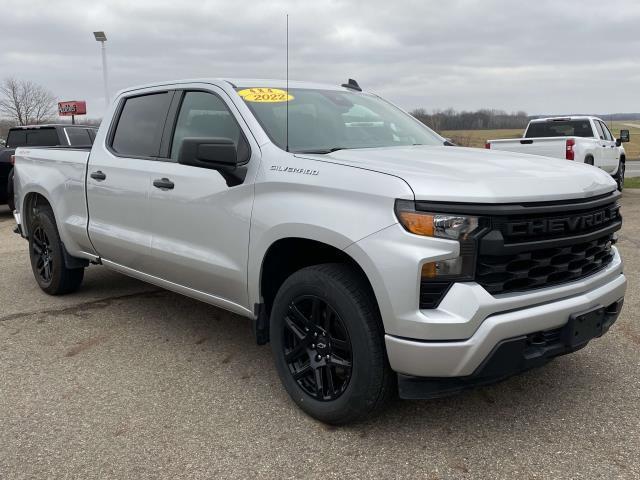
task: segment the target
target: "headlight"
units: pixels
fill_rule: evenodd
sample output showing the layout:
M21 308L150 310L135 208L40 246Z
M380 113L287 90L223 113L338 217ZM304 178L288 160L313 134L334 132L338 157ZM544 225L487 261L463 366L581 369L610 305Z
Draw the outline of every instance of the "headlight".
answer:
M479 217L450 213L441 213L417 211L414 202L401 200L397 200L395 207L396 216L403 227L409 232L417 235L456 240L460 243L460 255L455 258L425 263L421 269L421 276L423 280L470 280L474 278L475 262L475 241L472 234L478 230L480 221Z
M396 214L400 222L406 230L413 234L458 240L466 240L472 232L478 228L478 217L455 214L435 213L416 211L413 202L405 201L396 201Z

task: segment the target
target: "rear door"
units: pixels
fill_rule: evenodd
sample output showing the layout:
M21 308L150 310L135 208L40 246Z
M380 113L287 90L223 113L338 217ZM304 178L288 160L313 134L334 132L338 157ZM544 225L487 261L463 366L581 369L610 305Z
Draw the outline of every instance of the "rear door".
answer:
M595 127L597 139L596 146L594 158L594 165L608 172L609 166L609 160L608 156L609 152L609 146L607 141L605 135L602 123L599 121L594 119L593 122Z
M248 299L246 286L250 220L253 197L253 179L259 158L259 149L235 107L224 100L226 93L213 86L207 86L207 90L185 90L177 93L175 120L166 131L165 158L154 161L150 181L152 245L153 260L151 274L179 285L217 297L221 301L213 302L232 308L227 302L246 307ZM230 186L219 171L176 163L183 139L190 137L207 137L230 138L241 149L250 148L248 172L243 183ZM170 188L162 187L169 184Z
M89 237L99 255L105 260L143 272L147 271L149 267L151 241L149 192L151 163L158 157L164 125L174 92L162 91L127 97L121 99L109 131L103 144L94 146L90 155L87 180L87 196L89 211Z

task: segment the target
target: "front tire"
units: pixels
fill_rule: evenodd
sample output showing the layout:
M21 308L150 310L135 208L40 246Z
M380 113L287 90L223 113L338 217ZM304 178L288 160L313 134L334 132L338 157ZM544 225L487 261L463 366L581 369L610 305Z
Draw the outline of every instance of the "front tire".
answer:
M618 171L614 177L614 179L618 185L618 189L619 191L623 191L624 186L625 168L625 162L626 161L622 160L619 162L619 166Z
M64 256L64 246L59 236L53 212L50 207L38 207L29 226L29 253L34 276L41 289L46 293L52 295L61 295L76 291L82 282L84 274L84 268L78 268L70 269L66 267Z
M395 388L395 377L388 364L384 342L384 333L375 300L366 282L353 268L342 264L322 264L301 269L290 276L280 288L274 301L270 322L270 339L276 367L285 388L296 404L311 417L330 424L344 424L363 419L379 411L392 396Z

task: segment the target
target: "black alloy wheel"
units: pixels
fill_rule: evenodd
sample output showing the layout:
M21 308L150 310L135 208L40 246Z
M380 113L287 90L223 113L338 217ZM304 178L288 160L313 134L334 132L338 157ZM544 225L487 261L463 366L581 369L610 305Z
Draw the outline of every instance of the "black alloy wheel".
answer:
M282 348L289 371L302 390L315 399L321 401L332 401L341 396L348 386L352 371L352 347L348 333L342 320L335 310L321 298L311 295L296 297L289 305L283 335Z
M270 314L269 335L276 368L284 387L298 407L313 418L329 424L340 425L357 421L379 412L395 394L397 382L386 356L383 325L373 293L363 274L348 264L328 263L305 267L291 274L280 287L274 299Z
M43 284L50 284L52 279L52 271L54 260L51 248L51 244L47 235L43 228L39 226L33 231L32 251L31 253L35 268L36 273Z
M33 215L28 222L29 253L32 269L36 282L45 293L52 295L60 295L76 291L82 282L84 274L84 268L80 262L80 266L69 267L66 262L66 253L58 232L54 214L49 206L38 206L33 210Z

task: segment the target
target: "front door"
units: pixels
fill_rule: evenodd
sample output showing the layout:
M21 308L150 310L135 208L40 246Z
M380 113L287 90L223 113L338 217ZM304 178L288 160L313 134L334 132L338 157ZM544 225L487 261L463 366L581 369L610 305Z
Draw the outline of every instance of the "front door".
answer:
M152 253L153 257L151 274L179 285L215 296L225 301L247 307L248 297L246 286L250 221L253 198L253 178L259 158L259 149L250 135L243 133L241 117L235 108L224 101L225 93L209 85L207 91L198 90L177 92L181 99L173 132L169 132L171 140L167 148L168 159L154 162L149 185L151 206ZM183 139L188 137L229 138L241 149L250 145L249 171L242 185L230 186L218 170L178 164L178 158Z

